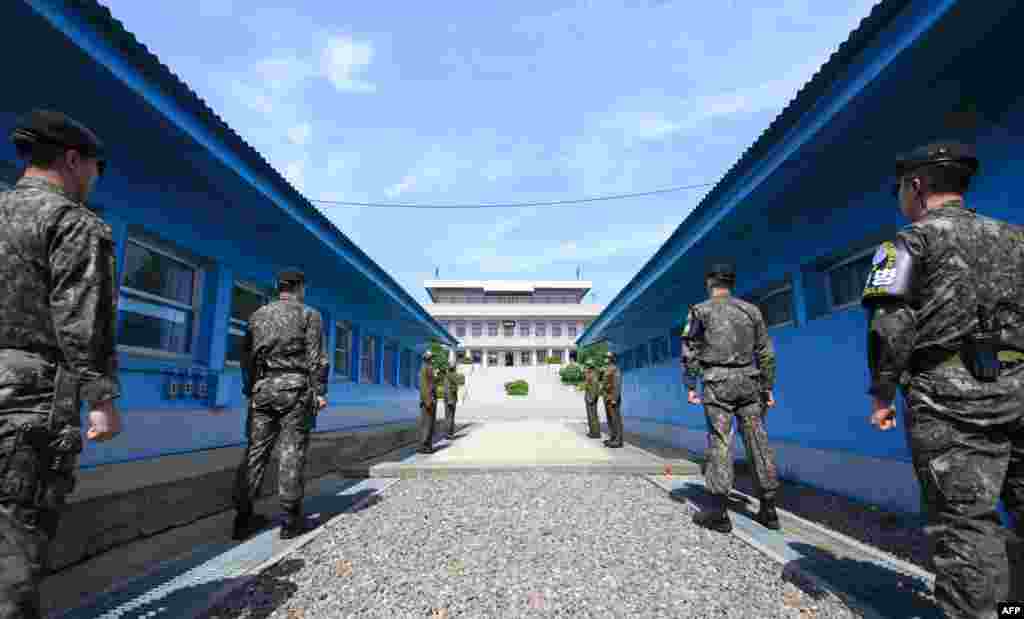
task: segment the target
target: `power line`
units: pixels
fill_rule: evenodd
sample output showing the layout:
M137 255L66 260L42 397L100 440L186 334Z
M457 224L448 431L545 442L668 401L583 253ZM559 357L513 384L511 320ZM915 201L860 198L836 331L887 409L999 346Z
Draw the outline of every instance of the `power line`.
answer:
M569 206L592 202L616 200L670 193L714 185L716 183L702 183L698 184L679 186L647 191L564 200L533 202L484 204L444 205L412 204L380 203L354 202L310 199L310 202L340 206L371 208L405 208L428 209L467 209L490 208L516 208L542 206Z

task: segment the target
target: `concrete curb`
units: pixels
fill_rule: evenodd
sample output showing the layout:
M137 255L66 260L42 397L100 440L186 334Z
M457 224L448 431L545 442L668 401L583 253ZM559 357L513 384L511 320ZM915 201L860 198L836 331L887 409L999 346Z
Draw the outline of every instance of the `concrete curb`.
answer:
M732 530L733 535L771 559L783 566L783 574L795 580L802 580L813 587L830 593L842 600L853 610L870 619L890 619L873 606L858 597L841 590L835 586L781 554L771 547L747 533L743 528L734 526ZM850 538L805 520L776 507L780 520L789 519L808 524L818 532L845 542ZM897 559L875 549L870 549L870 554L882 559L898 564L905 563ZM647 480L670 495L672 489L665 486L659 480L649 476L644 476ZM752 522L748 517L733 511L729 516ZM680 476L687 481L694 481L703 484L701 478L694 476ZM862 543L850 541L852 546L860 550L866 548ZM744 493L733 490L733 493L748 499L752 499ZM699 508L693 501L686 500L690 505ZM915 572L921 572L920 568L913 566Z
M484 464L433 464L386 466L375 467L370 470L369 475L375 478L386 478L393 477L404 479L427 478L447 474L457 475L524 472L540 472L562 474L653 475L664 474L666 465L681 473L693 467L689 462L662 462L635 464L597 462L583 462L539 465L519 462L499 462Z
M201 608L195 609L188 619L194 619L202 615L240 589L250 584L258 578L259 574L306 546L326 531L328 526L339 518L364 507L377 496L401 480L396 479L387 483L364 498L354 503L338 514L324 522L311 531L302 536L294 543L266 561L234 577L235 580L208 597Z

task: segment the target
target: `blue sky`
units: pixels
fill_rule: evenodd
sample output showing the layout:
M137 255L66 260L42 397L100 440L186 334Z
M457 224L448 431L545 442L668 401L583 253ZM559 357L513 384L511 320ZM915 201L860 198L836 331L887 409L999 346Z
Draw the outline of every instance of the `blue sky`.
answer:
M718 181L867 14L874 1L755 0L586 2L524 1L495 3L399 2L351 3L249 0L101 0L113 14L309 199L437 204L494 203L565 199ZM574 279L577 265L595 286L591 301L608 304L688 214L709 188L659 196L593 203L577 207L461 210L368 209L318 205L332 221L420 301L429 302L421 284L439 267L441 279Z

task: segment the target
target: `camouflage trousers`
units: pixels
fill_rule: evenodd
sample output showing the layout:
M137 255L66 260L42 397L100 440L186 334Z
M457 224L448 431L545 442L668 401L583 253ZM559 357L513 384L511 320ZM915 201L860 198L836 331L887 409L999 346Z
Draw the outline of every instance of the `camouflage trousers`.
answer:
M605 398L604 403L610 438L608 440L613 443L621 443L623 440L623 434L624 430L620 407L621 407L621 400L611 401Z
M433 439L436 423L436 411L437 403L436 400L431 402L425 403L421 402L420 406L421 412L419 426L419 434L421 447L431 447L433 443Z
M281 439L279 458L278 493L282 509L288 513L299 511L304 497L304 475L310 434L313 424L313 407L312 396L306 392L296 390L277 394L266 403L260 402L261 406L251 405L247 421L247 434L248 444L237 472L234 487L234 503L237 510L244 513L252 511L254 501L260 494L267 466L276 443Z
M600 435L600 422L598 412L598 405L596 397L594 400L585 399L586 411L588 423L588 430L590 435L596 436Z
M913 375L905 391L906 412L904 422L916 475L920 484L935 575L935 599L948 617L996 617L996 602L1024 599L1024 568L1021 564L1024 535L1024 396L1024 367L994 383L976 383L963 368L944 368ZM996 507L1000 498L1015 522L1016 539L1003 527ZM986 417L997 417L998 424L984 423Z
M734 434L733 420L735 416L746 450L748 460L753 470L755 484L761 497L770 500L774 499L779 486L774 451L769 447L756 380L749 377L736 377L704 384L704 401L708 433L708 446L705 456L704 472L707 489L714 495L727 496L733 488L734 476L732 447Z
M446 411L446 427L448 436L453 436L455 432L455 422L456 402L448 402L447 399L445 403Z
M66 495L74 481L73 476L66 480L67 484L49 483L40 489L43 469L43 460L38 452L31 448L20 448L16 451L11 450L8 444L0 447L0 473L7 472L0 480L0 619L37 619L42 617L38 586L47 572L47 556L50 545L56 534ZM3 442L11 443L10 437Z

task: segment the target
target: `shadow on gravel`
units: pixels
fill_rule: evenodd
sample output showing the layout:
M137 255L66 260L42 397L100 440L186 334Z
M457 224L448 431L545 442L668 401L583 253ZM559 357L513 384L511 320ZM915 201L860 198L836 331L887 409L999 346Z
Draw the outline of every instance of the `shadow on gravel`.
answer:
M788 546L803 557L787 564L783 574L796 574L795 568L814 574L840 591L864 601L886 616L895 618L940 619L944 616L933 601L929 588L925 583L879 564L838 556L826 550L806 543L790 542Z
M304 502L303 509L308 516L318 515L318 527L323 525L332 518L342 513L356 513L370 509L384 500L377 490L365 489L352 494L340 495L332 495L328 494L311 497ZM365 500L364 504L359 503Z
M208 597L229 584L247 581L239 590L233 592L213 608L199 615L197 619L232 619L243 616L247 619L265 619L286 603L298 591L298 586L285 578L299 571L304 567L304 560L294 558L281 561L254 578L220 580L210 583L211 591L203 591L204 587L182 589L164 600L179 594L193 596L196 600L203 596ZM144 609L138 609L139 616L147 616Z

